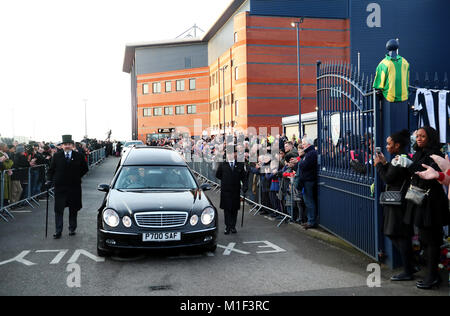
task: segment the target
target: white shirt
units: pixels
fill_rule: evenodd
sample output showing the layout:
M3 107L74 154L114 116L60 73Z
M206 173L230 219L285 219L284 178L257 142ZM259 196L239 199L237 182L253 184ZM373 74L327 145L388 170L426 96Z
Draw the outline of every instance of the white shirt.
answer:
M72 151L67 151L69 152L64 152L66 160L67 158L68 155L70 160L72 157Z

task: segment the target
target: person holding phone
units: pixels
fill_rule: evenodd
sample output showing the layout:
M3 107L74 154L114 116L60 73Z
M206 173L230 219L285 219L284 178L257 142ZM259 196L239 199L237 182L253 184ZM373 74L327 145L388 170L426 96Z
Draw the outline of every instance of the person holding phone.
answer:
M384 222L383 229L383 233L391 240L393 244L400 252L403 264L403 272L397 275L391 276L391 281L408 281L413 280L415 271L413 261L413 251L412 244L413 226L410 224L405 224L404 219L406 208L406 201L400 206L393 205L384 205L383 210L383 216ZM394 166L392 162L387 162L385 157L381 151L381 147L377 147L374 162L377 171L383 181L386 185L387 189L393 191L399 191L403 189L403 194L406 194L406 190L409 185L409 174L408 169L398 165ZM387 138L386 143L386 149L389 154L397 157L406 153L406 149L409 144L410 135L408 130L402 130L402 131L394 133Z

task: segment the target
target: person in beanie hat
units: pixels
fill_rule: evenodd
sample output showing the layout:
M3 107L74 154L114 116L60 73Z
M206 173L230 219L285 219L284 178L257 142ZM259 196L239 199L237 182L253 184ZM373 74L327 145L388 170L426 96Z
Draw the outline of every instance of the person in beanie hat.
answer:
M74 143L71 135L62 135L62 151L55 153L51 162L47 175L47 187L54 185L55 189L55 224L56 228L53 237L57 239L61 238L63 227L63 216L65 207L69 207L69 235L73 236L77 227L77 216L78 212L82 207L82 201L81 178L88 172L88 166L84 158L80 153L74 151Z

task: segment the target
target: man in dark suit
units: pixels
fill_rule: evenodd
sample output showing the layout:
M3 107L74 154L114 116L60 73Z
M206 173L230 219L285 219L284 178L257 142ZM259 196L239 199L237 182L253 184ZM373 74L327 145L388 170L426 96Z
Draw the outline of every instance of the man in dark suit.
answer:
M237 217L240 206L240 202L241 182L242 180L242 188L244 195L248 188L248 175L245 166L243 162L237 162L237 151L235 147L234 150L229 150L226 156L227 160L220 163L216 172L216 178L221 179L221 191L220 208L224 209L225 221L225 227L226 225L225 234L227 235L231 233L237 233L236 228Z
M88 166L83 156L74 150L74 143L71 135L62 135L62 151L55 153L51 162L47 177L48 181L47 186L54 184L55 188L55 219L56 229L53 237L57 239L61 238L63 227L63 216L65 207L69 207L69 235L73 236L77 227L77 213L82 207L82 202L81 179L88 171Z

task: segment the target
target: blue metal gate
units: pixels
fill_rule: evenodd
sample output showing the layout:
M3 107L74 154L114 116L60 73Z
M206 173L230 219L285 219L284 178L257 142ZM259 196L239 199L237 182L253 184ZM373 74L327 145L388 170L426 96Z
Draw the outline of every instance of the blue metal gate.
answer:
M372 86L373 78L359 74L355 67L344 63L336 64L332 63L322 64L318 61L317 68L318 141L319 161L318 209L319 209L320 226L350 243L374 259L378 260L379 246L380 241L378 232L380 213L377 201L378 197L376 170L373 165L373 155L376 147L380 143L376 133L379 128L379 111L376 111L376 96ZM350 161L354 159L359 161L357 169Z

